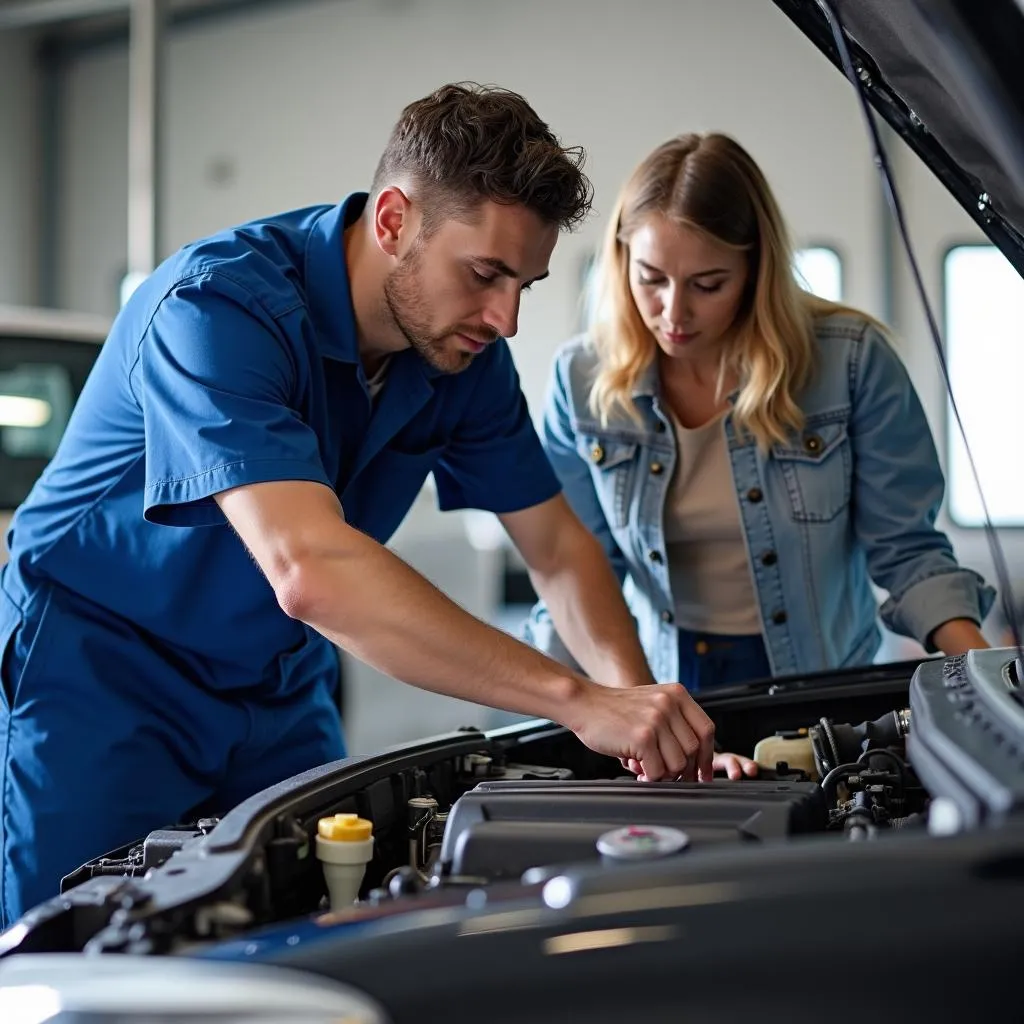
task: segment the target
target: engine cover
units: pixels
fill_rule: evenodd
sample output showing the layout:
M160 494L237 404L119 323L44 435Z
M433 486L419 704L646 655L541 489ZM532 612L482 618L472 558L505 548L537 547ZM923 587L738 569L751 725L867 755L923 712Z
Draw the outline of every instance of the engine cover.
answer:
M667 826L684 832L689 841L680 854L718 844L786 839L792 834L825 831L828 813L821 789L815 783L800 781L717 781L709 783L643 783L628 778L604 781L535 782L484 782L461 797L451 808L439 858L448 877L486 881L521 877L528 869L598 859L597 841L604 833L626 826Z

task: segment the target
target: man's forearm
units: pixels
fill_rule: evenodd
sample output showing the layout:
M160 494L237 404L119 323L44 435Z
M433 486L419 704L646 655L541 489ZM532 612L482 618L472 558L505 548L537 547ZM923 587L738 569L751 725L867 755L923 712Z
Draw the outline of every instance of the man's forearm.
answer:
M572 550L562 551L556 567L545 572L530 570L530 576L535 588L545 603L560 637L574 657L591 678L610 685L633 686L655 682L638 637L636 625L622 596L621 588L601 547L589 533L581 529L571 541Z
M587 684L578 675L522 642L470 615L394 554L371 539L353 531L343 552L323 552L302 576L305 593L297 595L290 611L347 651L390 676L425 689L519 713L548 718L572 728L570 705Z

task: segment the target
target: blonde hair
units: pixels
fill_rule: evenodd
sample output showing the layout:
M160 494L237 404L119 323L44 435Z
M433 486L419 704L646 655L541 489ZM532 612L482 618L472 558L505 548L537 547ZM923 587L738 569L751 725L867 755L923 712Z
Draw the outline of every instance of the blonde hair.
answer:
M840 312L861 316L880 329L882 325L861 311L814 296L802 289L794 276L792 247L778 205L759 167L745 150L729 136L715 133L681 135L662 144L640 163L621 190L603 244L595 280L595 313L591 336L600 360L590 398L590 408L605 426L617 407L639 422L632 391L657 356L657 344L639 314L630 290L628 241L636 229L654 214L697 229L724 245L747 252L749 273L747 292L740 305L731 344L723 351L718 373L719 396L729 370L737 375L741 387L733 408L733 420L740 432L748 432L763 450L775 442L786 443L788 432L801 430L805 418L795 398L811 376L816 362L815 320Z

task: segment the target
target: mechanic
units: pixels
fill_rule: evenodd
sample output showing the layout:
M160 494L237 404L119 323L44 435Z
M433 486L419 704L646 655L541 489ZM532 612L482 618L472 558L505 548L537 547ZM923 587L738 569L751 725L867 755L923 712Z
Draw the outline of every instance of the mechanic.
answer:
M165 823L226 811L253 792L346 753L333 697L339 672L336 644L391 676L428 690L560 722L592 748L629 762L643 778L710 776L714 727L682 687L654 687L631 617L600 546L569 509L532 425L505 338L515 336L522 292L545 276L557 236L588 213L591 195L580 149L565 149L521 96L498 88L451 84L406 107L391 135L367 194L246 224L186 246L168 259L137 289L116 319L56 455L15 517L9 536L10 560L0 576L0 730L3 764L0 894L6 923L57 891L62 874ZM495 512L522 553L588 679L461 610L385 547L431 471L443 509L474 507Z
M677 136L650 152L623 187L606 232L594 304L600 313L589 334L569 341L556 355L542 437L572 507L601 541L625 588L655 678L682 682L693 692L728 683L872 663L881 639L872 581L889 593L880 615L890 629L951 655L988 645L979 628L995 595L977 574L958 565L947 537L934 526L945 483L920 401L881 324L860 311L815 297L799 287L785 223L764 176L750 155L730 137L714 134ZM526 635L541 649L571 663L547 606L534 608Z

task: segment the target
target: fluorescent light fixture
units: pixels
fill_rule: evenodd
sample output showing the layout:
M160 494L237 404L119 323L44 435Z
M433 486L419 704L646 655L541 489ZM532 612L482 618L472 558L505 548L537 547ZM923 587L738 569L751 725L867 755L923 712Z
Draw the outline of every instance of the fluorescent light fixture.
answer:
M13 395L0 394L0 427L38 428L46 425L51 419L53 410L50 403L42 399Z

